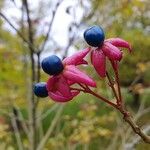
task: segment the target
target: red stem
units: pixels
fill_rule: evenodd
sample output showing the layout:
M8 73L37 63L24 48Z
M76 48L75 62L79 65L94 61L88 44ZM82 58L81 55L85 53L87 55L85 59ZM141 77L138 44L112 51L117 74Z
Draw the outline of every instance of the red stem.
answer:
M71 90L75 90L85 92L85 90L77 88L70 88Z
M98 98L99 99L100 99L105 102L111 106L115 108L121 113L122 113L125 121L132 127L133 131L141 137L145 142L150 144L150 136L148 136L144 133L143 132L140 128L140 127L136 125L134 121L132 120L131 116L128 112L128 110L127 112L121 104L121 108L117 103L117 105L108 100L100 95L92 91L88 86L84 87L83 85L79 85L84 89L71 88L75 90L77 90L84 91L82 92L88 93Z
M89 91L88 93L93 95L94 96L100 99L108 104L109 104L115 108L118 109L117 106L117 105L110 101L98 94L93 92L94 91Z
M117 83L119 98L121 106L123 103L121 93L120 83L119 78L118 70L116 72L115 70L115 74Z
M106 75L108 79L110 86L112 89L114 95L117 101L117 105L121 105L119 103L119 98L118 98L116 90L115 90L113 82L112 82L110 77L107 71L106 74Z
M81 87L85 89L81 91L84 91L82 92L88 93L100 99L110 105L117 109L118 109L117 105L105 98L98 94L94 92L87 86L86 87L82 86Z
M118 102L118 106L122 106L123 104L121 93L120 83L119 79L118 66L117 68L112 60L111 63L115 74L115 78L117 85L119 98L118 100L120 100Z
M119 103L117 103L117 108L120 112L121 114L122 112L125 121L132 127L133 131L141 137L145 142L150 144L150 136L145 135L138 125L134 122L131 116L127 110L126 111L123 105L123 102L121 94L121 91L119 78L118 67L116 67L114 62L112 60L111 63L115 74L115 78L117 83L119 98ZM115 95L116 91L115 89L115 92L112 86L111 87L113 91Z

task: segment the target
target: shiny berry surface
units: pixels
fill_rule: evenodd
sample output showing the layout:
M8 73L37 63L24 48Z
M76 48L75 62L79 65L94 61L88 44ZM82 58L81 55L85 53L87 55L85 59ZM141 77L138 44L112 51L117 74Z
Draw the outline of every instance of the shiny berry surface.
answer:
M53 55L48 57L47 57L43 60L41 65L44 72L45 72L50 75L57 75L62 72L64 68L62 62L60 58L55 55Z
M39 97L42 97L43 98L48 96L48 92L46 88L46 83L44 82L39 82L41 83L36 83L34 86L34 94Z
M104 32L102 28L96 25L93 26L85 30L84 34L84 38L87 43L91 46L96 47L100 47L102 45L105 38L105 36Z

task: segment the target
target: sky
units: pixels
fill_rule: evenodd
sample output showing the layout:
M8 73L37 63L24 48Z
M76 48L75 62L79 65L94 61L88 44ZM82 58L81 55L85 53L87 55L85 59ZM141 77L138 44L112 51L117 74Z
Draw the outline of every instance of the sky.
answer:
M74 21L74 16L67 13L66 12L66 8L71 7L72 7L71 12L71 13L75 12L75 18L76 22L80 22L84 14L84 12L80 5L79 4L79 0L63 0L63 1L59 7L55 17L54 22L52 28L51 34L56 42L57 42L62 49L64 49L68 42L68 28L70 24ZM18 20L21 18L21 14L20 10L21 6L21 1L19 0L15 0L16 7L10 0L5 0L5 6L3 10L2 11L11 21L17 28L18 26L16 20ZM48 26L45 25L45 22L49 22L50 18L50 13L49 9L46 13L46 17L44 18L43 18L42 22L40 22L37 33L42 34L40 33L45 33L47 32ZM35 10L35 13L38 6L42 0L33 0L29 1L30 10ZM55 9L56 3L58 1L49 0L45 0L45 7L48 7L50 4L51 1L51 9ZM8 24L5 24L5 28L10 31L14 33L14 29L13 31ZM72 46L69 50L69 55L73 53L75 50L76 49ZM86 6L89 7L87 0L84 0ZM43 27L44 25L44 29ZM8 13L5 13L6 12Z

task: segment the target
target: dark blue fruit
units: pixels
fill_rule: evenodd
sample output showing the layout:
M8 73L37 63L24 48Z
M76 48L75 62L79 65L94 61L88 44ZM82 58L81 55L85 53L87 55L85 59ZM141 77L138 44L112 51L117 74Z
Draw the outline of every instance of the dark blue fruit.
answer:
M85 30L84 34L84 38L87 43L91 46L96 47L98 47L102 45L105 38L105 35L103 29L100 27L95 25Z
M64 68L62 62L59 57L55 56L57 55L54 55L47 57L43 60L41 66L42 64L42 68L44 71L45 72L50 75L57 75L62 72Z
M46 88L46 83L44 82L39 82L41 83L36 83L34 86L34 94L39 97L43 97L43 98L48 96L48 92Z

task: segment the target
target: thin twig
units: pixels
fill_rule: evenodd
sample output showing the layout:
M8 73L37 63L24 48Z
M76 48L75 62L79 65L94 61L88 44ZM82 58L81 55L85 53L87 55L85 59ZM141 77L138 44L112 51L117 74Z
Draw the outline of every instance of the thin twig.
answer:
M122 105L123 105L122 97L121 92L121 90L119 78L118 67L115 66L115 62L114 61L110 61L113 68L115 74L115 78L117 85L119 97L119 102L118 102L120 107L121 104ZM122 108L123 106L121 106Z
M135 122L142 116L147 113L150 112L150 108L145 108L147 109L139 110L138 111L134 118L133 119ZM131 130L132 132L131 128L127 128L129 129L126 131L126 136L124 136L125 139L129 138L130 137L131 137ZM135 139L135 138L137 135L135 136L134 137L134 138L131 139L134 139L136 140L133 140L134 142L137 141L137 139L136 141L137 138L139 142L139 140L141 140L140 136L139 136ZM144 134L148 133L149 132L145 132L145 126L143 129ZM126 143L123 144L126 145ZM126 137L127 138L125 138L125 137Z
M36 73L37 77L36 82L40 82L41 78L41 71L40 60L41 52L37 52L37 72ZM36 97L35 104L35 108L37 108L39 103L39 99L40 98Z
M74 34L70 39L69 37L69 41L68 44L64 50L64 53L62 58L65 59L63 58L67 57L69 48L70 48L75 38L75 32Z
M38 129L39 139L41 140L42 139L44 135L43 124L43 120L39 118L40 119L36 120L37 127ZM42 114L42 110L38 110L37 113L37 115L41 115Z
M126 110L125 109L122 104L120 108L120 105L117 105L113 103L107 99L103 97L100 95L99 95L91 90L88 86L85 87L87 88L83 87L85 90L85 93L87 93L91 94L99 99L100 99L105 102L111 106L112 106L122 113L125 121L132 127L133 131L141 137L146 143L150 143L150 136L145 135L142 130L141 130L139 126L136 125L128 111Z
M133 120L134 120L136 123L140 116L141 117L142 114L143 116L146 112L143 110L144 108L144 104L145 100L143 100L139 107L138 111L134 116ZM132 128L130 128L126 127L126 131L125 136L122 137L123 142L124 140L123 146L125 143L127 138L131 136L131 134ZM144 111L145 113L142 112ZM121 134L122 136L122 133Z
M46 132L46 133L43 138L43 140L42 138L37 148L37 150L43 150L44 146L46 143L51 134L55 127L60 117L64 107L64 105L60 107L55 116L51 124Z
M34 95L33 88L32 89L32 95L30 103L31 104L30 108L31 110L30 119L32 123L31 126L30 131L31 129L31 136L30 140L31 144L31 150L36 150L37 141L36 140L36 118L35 120L36 114L35 99ZM27 17L28 29L28 38L30 42L30 44L31 42L33 46L34 44L34 42L33 39L34 41L33 35L34 37L32 23L31 21L29 8L28 4L28 0L23 0L23 2L26 12ZM34 47L32 47L29 45L30 54L31 64L31 68L32 74L31 76L32 80L31 78L32 83L32 88L33 86L33 85L35 81L36 72L35 71L35 67L34 52L35 51Z
M57 2L56 6L52 13L52 16L51 21L50 21L48 30L46 36L40 49L40 51L41 53L44 49L50 35L50 34L54 20L56 13L58 9L58 8L63 1L64 0L60 0L62 1Z
M53 108L51 108L47 111L41 115L36 117L36 121L45 119L46 117L58 107L58 104L53 104L55 105L51 107Z
M41 76L40 69L40 59L41 53L39 51L37 54L37 82L40 82L41 78L41 77L40 74Z
M119 96L120 104L123 104L122 100L121 91L119 79L118 69L117 71L115 71L116 80L117 82L118 92Z
M132 142L128 143L126 143L124 147L125 147L126 150L133 150L133 149L137 143L140 143L138 142L142 139L138 136L134 136L132 139ZM143 131L146 135L150 130L150 126L148 126L144 128Z
M27 0L23 0L26 11L27 16L28 28L28 38L31 44L34 45L33 38L33 30L32 27L33 29L32 24L30 16L30 12L29 10L28 1ZM34 46L32 47L31 45L30 49L33 53L34 51Z
M38 49L34 47L36 46L33 46L33 44L27 40L17 28L13 25L5 15L1 12L0 11L0 16L14 29L19 36L28 46L32 47L32 48L36 49Z
M14 131L14 132L16 139L18 147L19 150L23 150L23 145L21 139L20 133L17 125L16 120L14 117L13 110L11 114L10 117L11 115L11 120Z
M114 95L117 101L118 106L119 104L119 99L115 90L113 82L112 82L110 77L107 71L106 74L106 75L108 79L110 87L111 87Z
M77 88L71 88L69 89L79 91L86 92L85 90Z
M132 127L133 131L141 137L145 142L150 144L150 136L148 136L142 131L140 127L136 124L135 123L131 117L132 116L128 115L125 114L123 113L125 112L123 112L120 110L121 113L125 115L124 116L124 120Z
M118 106L117 104L117 109L122 113L125 121L132 127L133 131L141 137L146 143L150 143L150 136L145 135L138 125L136 124L129 113L125 108L123 104L122 96L121 95L121 91L119 77L118 69L115 65L113 61L111 61L112 66L115 73L115 76L117 84L118 89L119 99L120 104Z
M21 123L23 129L25 133L28 138L29 139L30 139L29 130L26 124L25 125L25 121L23 116L21 112L17 107L16 109L17 111L19 116L18 116L17 120L18 118Z
M87 86L85 87L87 88L83 87L85 89L84 92L87 93L88 93L98 98L99 99L100 99L110 105L117 109L118 109L117 105L112 102L108 100L102 96L94 92Z

